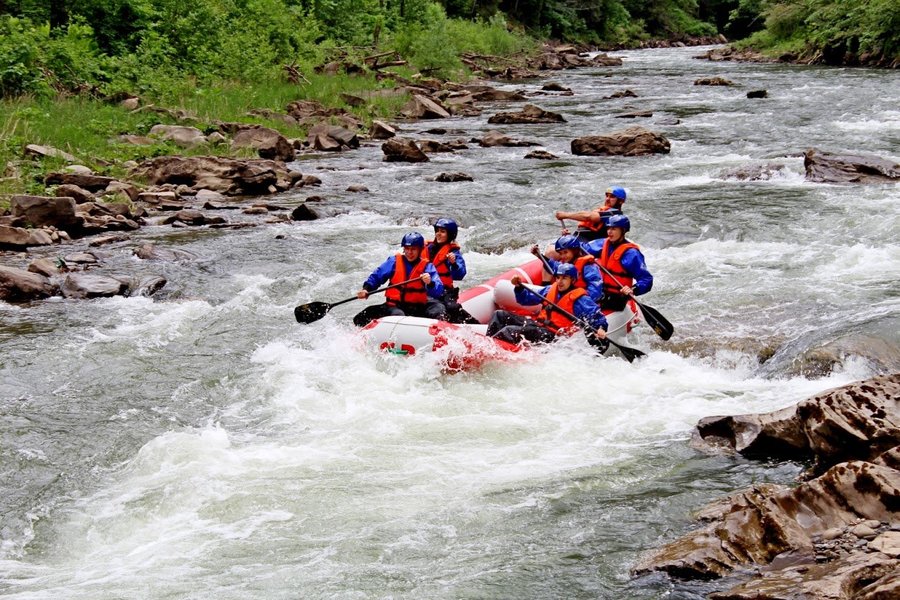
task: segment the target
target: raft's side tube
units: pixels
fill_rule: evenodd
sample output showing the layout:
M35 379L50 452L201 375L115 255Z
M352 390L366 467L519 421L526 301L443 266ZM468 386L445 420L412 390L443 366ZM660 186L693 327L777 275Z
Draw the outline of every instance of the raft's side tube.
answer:
M459 300L465 310L481 323L486 324L490 319L494 311L501 308L525 314L536 312L535 307L522 307L515 302L512 292L512 286L508 283L512 277L518 275L526 283L540 284L543 266L540 260L536 259L525 264L509 270L479 285L461 292ZM497 290L499 282L508 282L501 286L504 290L499 292L502 304L497 301ZM508 301L508 294L512 294L512 300Z

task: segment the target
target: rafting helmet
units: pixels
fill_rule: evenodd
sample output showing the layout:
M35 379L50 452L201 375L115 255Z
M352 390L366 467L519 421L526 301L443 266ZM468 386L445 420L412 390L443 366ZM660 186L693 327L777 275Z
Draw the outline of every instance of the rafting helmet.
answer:
M559 263L556 267L553 274L560 277L565 276L571 277L573 281L577 280L578 276L578 271L574 264L567 263Z
M558 252L565 249L580 250L581 248L581 244L578 238L573 235L565 235L558 238L555 243L555 250Z
M630 229L630 221L627 216L619 214L621 215L614 215L610 217L607 222L607 227L609 228L616 227L621 228L624 232L628 232Z
M617 186L613 187L607 188L606 193L611 195L623 201L626 200L626 190L622 187Z
M401 247L413 247L424 248L425 244L424 237L420 233L416 232L412 232L404 235L401 241Z
M439 228L445 229L447 232L449 241L453 241L456 239L458 232L458 225L453 219L445 218L439 218L434 224L435 231Z

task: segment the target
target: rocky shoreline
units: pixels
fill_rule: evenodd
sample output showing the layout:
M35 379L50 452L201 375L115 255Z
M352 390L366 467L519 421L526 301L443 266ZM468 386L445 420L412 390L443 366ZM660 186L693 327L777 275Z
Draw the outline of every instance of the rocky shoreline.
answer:
M710 594L713 600L763 600L838 599L883 600L900 597L900 372L836 388L774 413L704 418L698 425L691 445L704 452L739 454L753 459L814 461L796 488L764 484L727 496L700 510L695 517L705 526L641 557L631 571L636 577L659 571L681 580L707 580L727 577L744 581L726 591Z

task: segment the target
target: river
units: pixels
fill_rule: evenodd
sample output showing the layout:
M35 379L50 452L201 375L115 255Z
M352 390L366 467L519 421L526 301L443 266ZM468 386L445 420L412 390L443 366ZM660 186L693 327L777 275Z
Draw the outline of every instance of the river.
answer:
M791 483L803 464L768 464L698 454L687 446L694 424L704 416L776 410L827 389L878 374L900 348L900 200L896 185L834 186L804 182L801 152L809 147L876 154L896 160L900 150L900 75L896 71L709 62L693 59L703 48L622 51L623 67L553 72L548 78L574 90L574 96L535 96L533 103L566 116L567 124L496 127L515 137L540 141L559 160L522 160L527 148L478 148L437 155L422 165L384 163L377 143L346 154L309 157L296 166L324 180L321 189L291 191L266 201L294 204L314 192L340 214L321 220L227 231L144 227L128 243L99 248L107 272L162 274L169 282L157 297L45 302L29 307L0 304L0 596L21 599L220 598L699 598L723 583L686 584L655 577L632 580L628 573L638 554L694 527L690 514L709 500L754 483ZM438 215L457 218L471 285L523 262L532 243L552 241L560 229L553 211L594 206L610 184L626 186L632 239L641 244L656 283L645 299L677 328L671 342L661 342L646 326L629 340L650 355L634 363L591 355L581 340L568 341L518 361L454 375L442 374L433 357L376 356L359 347L349 321L362 302L347 303L312 325L296 324L291 309L302 302L348 298L409 229L427 233ZM572 157L570 140L635 124L614 116L632 110L655 112L638 123L670 137L671 154L632 158ZM490 114L516 106L489 106L479 118L401 124L404 135L441 139L482 137ZM847 338L870 351L849 354L828 374L804 372L796 358ZM139 261L130 249L145 241L196 253L197 260L175 263ZM729 168L772 161L787 165L767 181L744 182L719 176ZM439 183L428 180L443 171L466 171L474 182ZM693 80L719 74L739 87L696 87ZM450 130L446 137L420 133L436 125ZM627 88L638 98L602 99ZM767 89L767 99L746 99L752 89ZM542 80L505 88L540 90ZM370 193L345 193L350 184L366 185Z

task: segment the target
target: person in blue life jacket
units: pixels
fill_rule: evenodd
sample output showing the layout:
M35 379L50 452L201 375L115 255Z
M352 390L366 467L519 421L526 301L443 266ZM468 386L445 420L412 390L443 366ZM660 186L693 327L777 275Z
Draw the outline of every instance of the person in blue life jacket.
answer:
M562 236L556 240L554 248L559 260L545 256L546 262L553 272L560 263L567 263L575 265L579 275L574 284L577 287L585 288L589 295L594 301L599 303L603 295L603 284L601 274L593 256L585 252L580 241L576 236L570 234ZM540 252L539 247L535 244L531 249L532 254L539 256ZM548 273L545 266L544 273Z
M573 234L584 242L605 238L607 234L608 220L611 216L624 214L622 208L627 197L626 190L618 185L606 189L604 204L591 210L573 212L557 211L554 216L560 221L569 220L575 220L579 222ZM570 233L565 228L563 234Z
M366 299L369 293L389 281L391 285L414 279L409 283L385 291L386 301L382 304L368 307L356 315L353 320L355 325L363 327L373 320L387 316L412 316L432 318L446 321L448 317L446 308L440 299L445 291L440 276L432 263L422 256L425 245L425 238L418 231L405 234L401 240L402 252L389 257L371 273L357 294L358 299Z
M456 241L458 234L458 225L455 220L448 218L439 218L434 225L434 239L426 241L422 256L433 264L439 276L444 288L444 293L440 299L445 306L451 322L458 323L479 323L464 310L458 301L460 289L455 286L455 282L464 279L467 273L466 264L459 245Z
M652 289L653 277L646 266L645 259L638 246L624 237L630 230L630 219L624 215L610 216L607 226L608 237L583 244L584 249L594 257L600 269L603 280L604 295L600 302L601 309L612 311L620 311L624 309L629 298L647 293Z
M516 301L522 305L544 304L543 309L533 319L502 310L495 311L488 325L487 335L514 344L520 343L523 339L533 343L548 343L554 341L559 335L570 335L579 329L580 325L555 307L541 300L546 299L590 326L592 331L585 331L592 343L604 339L608 324L599 306L590 297L584 289L574 286L578 276L577 267L568 263L559 263L554 272L557 280L552 284L535 291L525 287L519 275L512 277L510 281L515 287Z

